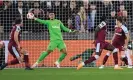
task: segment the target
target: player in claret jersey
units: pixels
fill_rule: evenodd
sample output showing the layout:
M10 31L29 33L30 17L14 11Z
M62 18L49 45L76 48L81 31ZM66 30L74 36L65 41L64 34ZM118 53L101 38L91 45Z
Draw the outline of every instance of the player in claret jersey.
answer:
M118 48L120 53L122 54L121 59L121 60L125 62L126 65L128 65L128 61L126 56L125 53L126 49L127 50L129 39L129 33L127 27L126 27L121 23L123 22L122 17L117 17L116 20L115 33L112 39L112 45L117 48ZM103 63L99 68L101 69L104 68L105 63L107 62L108 58L109 57L111 52L108 52L104 58ZM130 66L129 67L130 69Z
M106 23L106 17L102 16L101 19L101 20L100 24L96 27L95 34L95 44L96 50L95 55L84 62L80 63L77 68L77 70L78 70L83 67L83 66L92 62L98 59L101 54L101 53L103 49L111 51L113 53L113 57L115 61L115 65L114 69L123 69L119 67L118 64L118 54L117 56L118 51L114 46L107 42L105 40L107 32L106 31L107 26Z
M55 15L53 10L52 9L49 13L49 16L50 20L42 20L35 17L34 18L34 14L32 13L28 13L27 16L28 19L34 19L36 21L42 24L48 25L47 26L48 30L49 30L50 36L50 42L46 51L43 51L38 60L33 64L32 68L36 67L43 59L47 56L57 47L60 51L62 53L59 58L55 63L56 67L59 68L60 68L60 62L65 58L67 54L66 47L65 43L64 43L62 35L61 30L68 32L75 32L75 30L73 31L64 26L62 22L60 20L56 19L55 20ZM28 17L29 15L29 18Z
M30 68L29 61L28 52L27 54L26 50L23 49L20 44L20 37L21 31L20 33L21 29L21 24L22 26L21 22L22 22L21 18L16 18L15 20L15 24L13 26L10 34L10 38L8 46L8 50L14 58L14 59L6 63L1 66L0 65L0 70L3 70L6 66L11 65L13 65L21 63L24 61L25 63L25 68L26 66L25 70L32 70L34 69ZM24 57L23 59L21 55L25 56Z

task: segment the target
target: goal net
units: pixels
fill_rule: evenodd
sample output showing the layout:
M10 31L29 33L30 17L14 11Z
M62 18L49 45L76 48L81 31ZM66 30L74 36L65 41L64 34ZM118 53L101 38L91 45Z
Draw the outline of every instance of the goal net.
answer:
M61 67L76 67L80 61L84 61L96 53L90 53L85 50L95 48L95 44L93 44L94 40L94 32L95 28L99 23L101 15L102 16L106 16L108 20L107 31L108 33L106 39L109 42L111 42L112 37L114 33L115 24L115 16L122 16L125 20L123 24L127 26L131 33L130 34L132 35L133 28L133 1L127 0L116 0L118 1L112 0L61 0L33 0L35 1L27 0L0 0L0 40L4 42L5 46L6 47L1 47L0 52L0 65L13 59L13 58L9 52L7 47L8 45L10 30L11 32L13 22L17 16L22 18L23 22L21 38L21 46L25 49L26 49L29 54L29 56L30 64L33 65L37 60L41 54L42 51L46 51L47 47L49 43L49 32L46 25L43 25L33 20L31 20L27 19L27 14L28 12L32 12L35 16L36 17L44 20L49 19L48 15L50 10L53 9L55 12L56 19L58 19L62 21L64 25L70 29L75 30L79 30L79 32L77 33L69 33L62 31L63 38L65 43L66 43L67 49L67 56L61 63ZM38 66L39 67L55 67L54 63L59 57L61 53L58 49L55 49L52 53L47 56ZM102 54L98 60L86 66L87 67L97 67L101 65L103 59L107 52L105 49L102 53ZM112 54L106 64L106 66L112 66L114 65L114 61L112 56ZM73 61L70 61L70 58L78 54L83 54L81 57ZM25 64L17 64L19 65L7 66L10 68L23 68ZM120 60L119 58L119 65L124 65Z

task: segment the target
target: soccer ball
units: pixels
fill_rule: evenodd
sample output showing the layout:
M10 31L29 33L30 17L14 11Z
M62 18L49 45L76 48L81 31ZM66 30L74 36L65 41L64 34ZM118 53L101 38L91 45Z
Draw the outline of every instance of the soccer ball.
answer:
M28 19L33 19L34 18L34 14L32 13L28 13L27 16Z

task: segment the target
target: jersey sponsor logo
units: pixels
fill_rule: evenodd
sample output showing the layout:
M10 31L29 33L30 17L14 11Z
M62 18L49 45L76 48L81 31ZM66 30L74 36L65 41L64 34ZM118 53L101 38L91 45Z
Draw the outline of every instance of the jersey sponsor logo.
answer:
M57 23L53 26L51 27L54 28L60 28L60 23L59 22Z
M114 33L117 35L122 36L122 34L118 33Z
M61 28L58 26L52 26L52 28Z

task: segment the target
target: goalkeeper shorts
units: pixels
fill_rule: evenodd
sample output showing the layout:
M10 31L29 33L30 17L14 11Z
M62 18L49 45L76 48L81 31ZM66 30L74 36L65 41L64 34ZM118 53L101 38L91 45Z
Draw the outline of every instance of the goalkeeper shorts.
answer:
M52 50L52 52L55 48L59 48L57 49L61 50L63 49L66 48L66 46L64 42L65 41L58 40L56 41L50 41L49 45L48 46L47 50Z

